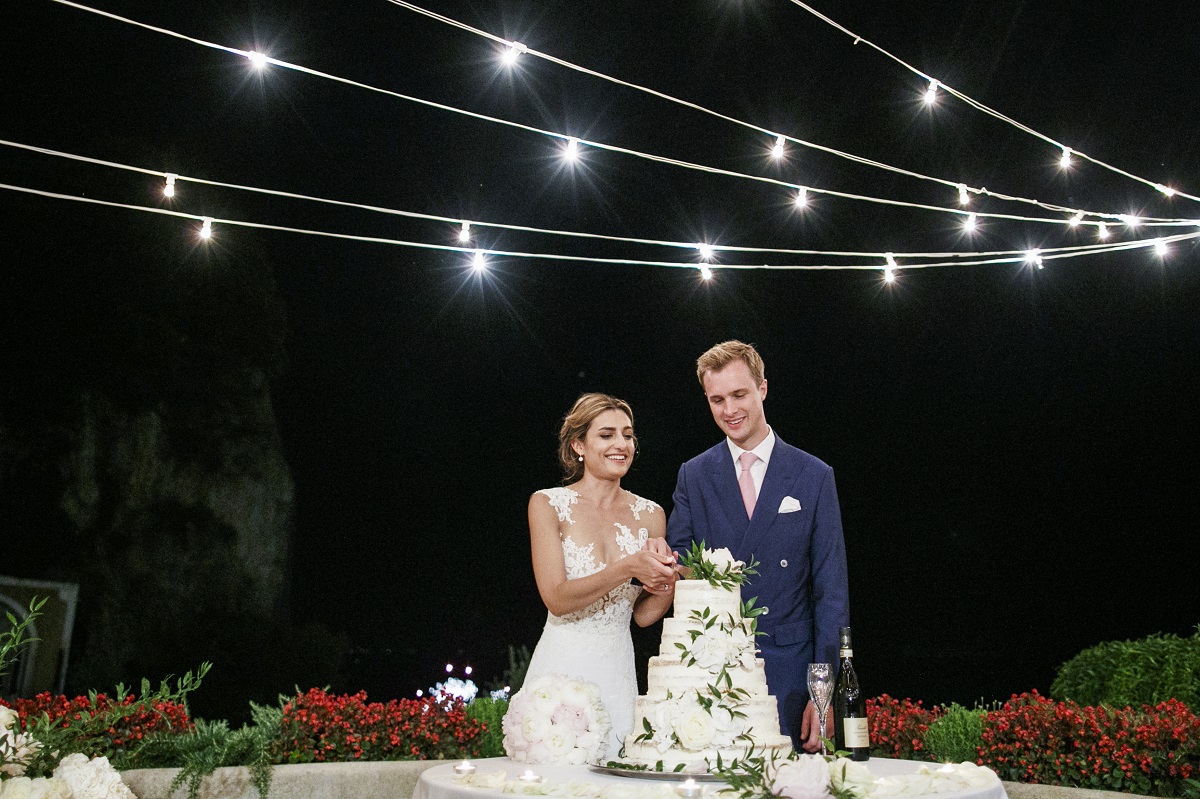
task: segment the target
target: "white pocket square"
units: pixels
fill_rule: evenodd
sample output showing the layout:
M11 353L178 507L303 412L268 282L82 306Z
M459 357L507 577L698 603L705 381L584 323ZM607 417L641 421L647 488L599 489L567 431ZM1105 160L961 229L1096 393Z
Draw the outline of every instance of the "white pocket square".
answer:
M779 514L801 511L801 504L794 498L790 496L785 496L782 501L778 510Z

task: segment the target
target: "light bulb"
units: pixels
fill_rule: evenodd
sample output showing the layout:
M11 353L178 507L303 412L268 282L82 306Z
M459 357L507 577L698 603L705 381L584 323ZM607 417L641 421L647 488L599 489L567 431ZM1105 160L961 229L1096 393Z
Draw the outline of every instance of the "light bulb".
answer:
M164 196L169 198L174 197L175 191L176 175L172 174L167 174L165 178L165 184L163 190Z
M1119 217L1123 223L1132 229L1136 228L1141 224L1141 220L1137 216L1129 215L1123 215Z
M959 204L964 206L969 204L970 198L965 184L958 184L958 200Z
M977 214L973 212L968 214L963 227L969 232L975 231L977 227Z
M1169 249L1166 243L1161 239L1156 239L1154 243L1156 253L1161 257L1165 256L1169 253Z
M1106 224L1102 222L1098 223L1097 232L1098 238L1102 239L1107 239L1109 236L1109 232L1108 228Z
M453 665L448 663L445 668L445 669L447 673L451 673L453 670Z
M938 89L939 83L935 80L930 80L929 85L924 94L924 101L926 105L932 105L937 101L938 95Z
M579 143L578 139L574 137L570 137L567 141L564 151L564 157L569 161L575 161L579 155Z
M798 188L798 190L794 200L794 203L797 208L803 208L807 206L808 200L808 190L804 187Z
M1067 147L1063 147L1059 162L1061 168L1069 168L1072 164L1072 150Z
M1167 197L1173 197L1176 193L1174 189L1168 186L1160 184L1156 184L1154 188Z
M1069 225L1073 228L1078 226L1081 222L1083 218L1083 212L1079 212L1074 214L1069 221Z
M884 272L884 278L885 282L890 283L894 283L896 279L895 273L893 269L889 267L885 267Z
M253 67L260 70L264 68L268 62L267 56L262 53L255 51L249 51L246 56Z
M474 251L472 264L474 269L478 272L483 271L486 267L486 260L482 251L478 249ZM452 667L448 664L447 670L449 671Z
M1026 252L1025 261L1027 263L1036 265L1039 269L1043 267L1043 260L1040 254L1040 250L1035 248Z
M510 66L514 65L518 59L520 55L527 51L527 46L517 41L509 42L507 47L502 54L502 60L505 65Z
M697 249L701 258L706 261L712 260L714 256L714 249L712 245L707 243L701 243L697 245Z
M707 265L701 264L699 267L701 277L704 281L708 281L712 279L713 275L711 268Z
M471 223L465 221L460 224L462 225L458 234L458 240L461 242L466 242L470 240L470 233Z
M778 159L782 158L785 152L785 140L782 136L778 136L772 149L772 154L773 158Z
M208 218L203 218L201 227L199 231L199 235L201 238L206 240L211 238L212 234L212 220Z

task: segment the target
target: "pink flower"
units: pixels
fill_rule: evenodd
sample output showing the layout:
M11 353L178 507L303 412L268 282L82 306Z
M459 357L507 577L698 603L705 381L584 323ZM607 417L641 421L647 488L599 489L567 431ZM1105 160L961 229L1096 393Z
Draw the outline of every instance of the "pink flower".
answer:
M581 733L588 729L588 721L584 708L562 702L554 711L551 717L552 724L565 726L574 732Z

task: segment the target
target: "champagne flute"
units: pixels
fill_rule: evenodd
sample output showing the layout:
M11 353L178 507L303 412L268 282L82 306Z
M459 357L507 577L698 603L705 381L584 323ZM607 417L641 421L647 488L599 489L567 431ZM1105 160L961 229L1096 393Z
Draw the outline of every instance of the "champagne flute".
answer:
M831 669L831 663L812 663L808 665L807 680L808 691L817 711L821 743L821 752L823 756L827 753L825 743L827 714L832 696L833 688Z

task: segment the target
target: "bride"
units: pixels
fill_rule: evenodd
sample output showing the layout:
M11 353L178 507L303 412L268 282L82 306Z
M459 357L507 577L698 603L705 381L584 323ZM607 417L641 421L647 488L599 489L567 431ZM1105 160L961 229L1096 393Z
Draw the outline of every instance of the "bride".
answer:
M527 669L526 681L543 674L554 673L596 682L613 726L607 758L615 757L632 725L633 707L637 690L630 618L643 627L658 621L671 606L676 577L674 556L665 542L665 514L659 505L623 489L619 483L628 470L636 450L632 412L627 402L600 393L582 394L561 423L559 457L565 473L565 486L541 490L531 496L528 511L534 573L539 593L548 610L547 622Z

